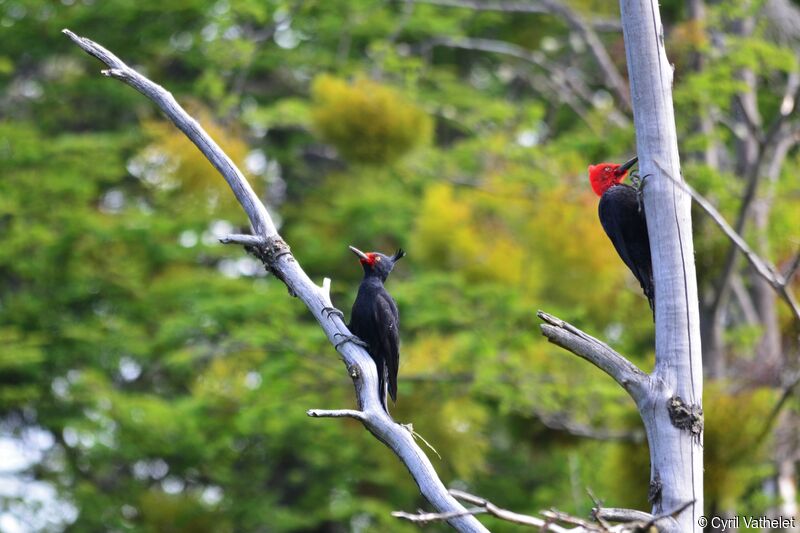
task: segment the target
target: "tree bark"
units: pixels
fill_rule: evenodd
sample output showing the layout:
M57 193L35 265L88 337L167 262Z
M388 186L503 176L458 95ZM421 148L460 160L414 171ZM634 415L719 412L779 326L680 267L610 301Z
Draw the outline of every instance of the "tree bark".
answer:
M686 511L677 516L682 531L700 531L698 520L703 510L702 393L702 363L697 289L691 223L691 199L679 185L681 178L672 94L673 69L666 56L658 3L654 0L621 0L621 14L633 105L640 170L645 179L644 202L650 239L656 294L656 363L647 397L639 406L648 436L651 461L651 500L654 514L677 508L688 501L694 502Z

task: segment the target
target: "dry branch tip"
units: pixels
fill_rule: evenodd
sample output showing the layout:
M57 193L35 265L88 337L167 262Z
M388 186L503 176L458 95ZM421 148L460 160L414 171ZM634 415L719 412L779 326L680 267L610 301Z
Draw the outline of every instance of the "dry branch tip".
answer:
M361 411L349 409L334 410L314 409L310 409L305 412L309 417L322 418L353 418L362 421L366 420L366 414Z

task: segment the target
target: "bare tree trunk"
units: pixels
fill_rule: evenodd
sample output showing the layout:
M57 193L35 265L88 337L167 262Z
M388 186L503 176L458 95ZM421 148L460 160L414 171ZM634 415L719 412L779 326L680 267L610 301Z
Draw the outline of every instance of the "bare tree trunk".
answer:
M677 508L689 501L695 503L677 517L682 531L699 531L698 521L703 508L702 395L702 366L697 289L691 223L691 198L679 186L681 179L672 95L673 70L666 56L659 8L656 0L621 0L621 10L641 173L645 176L644 201L650 237L656 293L656 364L647 398L640 407L650 446L651 468L650 496L654 514Z

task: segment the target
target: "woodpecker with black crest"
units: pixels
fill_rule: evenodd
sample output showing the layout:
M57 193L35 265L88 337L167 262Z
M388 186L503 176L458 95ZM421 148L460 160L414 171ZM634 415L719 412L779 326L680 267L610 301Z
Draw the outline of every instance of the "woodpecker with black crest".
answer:
M623 164L603 163L588 166L590 183L594 191L600 198L598 212L601 224L620 257L638 280L654 314L655 311L655 293L650 246L646 218L639 188L621 183L638 159L635 157Z
M350 245L350 250L357 255L364 271L364 277L359 287L358 293L352 307L350 321L348 328L354 336L345 338L337 347L344 342L355 342L366 349L376 365L379 382L378 394L384 409L388 412L386 395L396 402L399 359L399 313L395 301L385 289L384 285L396 262L407 254L400 248L392 257L376 252L366 253ZM329 312L339 314L335 309L325 308Z

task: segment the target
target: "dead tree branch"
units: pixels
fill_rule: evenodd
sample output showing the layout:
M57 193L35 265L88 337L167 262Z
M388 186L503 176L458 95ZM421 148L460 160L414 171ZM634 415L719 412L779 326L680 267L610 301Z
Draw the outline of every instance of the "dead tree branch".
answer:
M572 325L558 318L543 311L539 311L536 315L546 323L540 326L544 336L551 342L592 363L610 376L629 393L637 404L643 399L647 392L648 376L635 365L601 341L589 335Z
M733 229L736 234L742 234L757 196L758 189L762 178L762 168L766 169L767 176L775 179L789 150L800 141L796 127L791 127L789 120L796 108L796 102L800 95L800 76L793 72L788 75L781 106L768 127L764 126L758 111L755 85L751 78L751 91L747 93L738 93L734 100L745 124L741 132L733 124L732 129L743 143L747 143L756 150L752 160L745 168L746 185ZM733 241L725 257L722 273L716 286L714 296L708 308L712 323L719 324L722 319L722 314L732 290L732 281L737 264L739 246ZM779 290L780 297L790 303L790 306L797 307L794 296L784 288Z
M775 422L790 398L800 383L800 370L787 379L780 397L767 417L762 430L756 439L757 444L764 441L772 429Z
M458 499L474 506L466 512L473 514L485 513L511 523L534 528L541 532L560 533L636 533L643 531L648 531L651 526L655 526L662 532L678 531L678 525L674 518L694 502L688 502L668 514L656 516L644 512L627 509L614 509L594 508L592 516L598 523L593 523L578 517L553 509L541 511L542 518L518 513L502 508L483 498L463 491L451 489L450 493ZM410 513L398 511L392 513L393 516L419 524L427 524L452 518L448 513ZM574 527L569 528L560 524L567 524ZM608 524L615 521L616 525Z
M791 282L791 280L800 267L800 253L799 251L790 262L783 275L784 279L787 284Z
M715 223L731 241L733 246L740 251L750 263L757 274L765 280L788 305L795 320L800 324L800 307L789 287L790 279L781 274L772 263L755 253L740 234L736 232L714 206L704 197L685 182L679 182L670 176L675 182L680 187L691 197Z
M470 0L411 0L415 3L431 5L443 7L448 7L468 9L482 11L491 11L509 13L553 14L552 7L545 2L515 1L506 0L494 1ZM596 31L605 32L617 32L621 31L621 25L619 21L612 19L605 19L595 18L588 22Z
M473 10L541 14L547 14L559 17L574 31L583 39L604 75L606 84L611 90L626 110L631 110L631 101L627 83L616 67L608 52L595 31L597 27L594 23L585 21L582 16L573 10L565 3L555 0L541 0L529 2L505 1L447 0L413 0L417 3L422 3L448 7L464 8ZM614 31L619 31L619 25L613 25ZM603 22L601 27L609 27L608 22Z
M365 419L365 414L361 411L347 409L335 410L309 409L306 414L311 417L328 418L353 418L357 420L364 421Z
M93 41L79 36L68 30L64 30L65 34L84 51L100 60L109 68L103 74L127 83L153 101L167 116L203 153L226 180L249 218L253 229L252 238L238 235L229 236L226 241L244 245L264 262L266 268L285 283L290 293L301 299L319 323L331 343L335 346L339 341L337 335L350 334L340 317L333 315L328 319L322 309L332 307L328 282L322 287L316 285L302 269L279 234L266 209L239 169L203 129L177 102L169 92L132 69L108 50ZM378 381L376 367L365 350L352 343L345 343L338 349L354 383L359 410L311 411L310 416L345 416L359 419L374 436L389 447L407 467L423 495L437 511L444 513L457 513L446 521L460 532L487 532L486 528L471 515L462 515L466 510L445 488L427 457L415 442L410 432L392 420L382 407L378 395Z
M651 514L643 511L631 509L619 508L600 508L592 510L594 515L607 521L614 522L628 523L633 522L639 522L644 523L649 522L653 518Z
M585 82L575 73L552 63L540 52L533 52L512 43L490 39L459 37L438 37L427 41L423 47L427 49L438 46L499 54L515 58L539 67L547 73L546 82L551 86L553 95L565 103L590 127L586 102L591 102L592 94ZM618 116L614 121L619 121Z
M482 498L462 491L451 489L450 493L457 498L475 506L468 511L473 514L486 513L506 521L516 524L539 528L539 532L564 533L580 530L572 529L566 529L556 524L551 520L520 514L501 508ZM446 520L451 517L446 513L410 513L398 511L392 513L393 516L415 523L424 524Z

